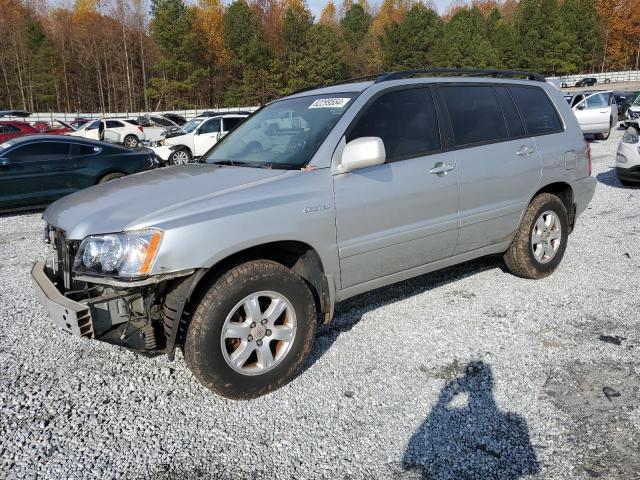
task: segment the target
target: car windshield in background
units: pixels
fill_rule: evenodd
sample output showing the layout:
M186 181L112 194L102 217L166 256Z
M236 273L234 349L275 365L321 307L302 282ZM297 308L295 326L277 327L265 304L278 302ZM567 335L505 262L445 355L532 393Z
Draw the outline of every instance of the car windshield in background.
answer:
M308 96L277 101L267 106L249 118L228 135L203 157L206 163L221 163L279 168L300 168L306 165L333 127L350 105L357 94L351 92L337 94Z
M201 124L203 120L201 119L193 119L185 123L181 128L187 133L191 133Z

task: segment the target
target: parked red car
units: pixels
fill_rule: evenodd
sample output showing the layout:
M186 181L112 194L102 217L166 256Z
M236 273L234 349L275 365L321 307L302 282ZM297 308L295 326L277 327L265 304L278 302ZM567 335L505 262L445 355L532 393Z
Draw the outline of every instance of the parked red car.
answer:
M0 121L0 143L13 138L20 137L25 135L34 134L38 134L41 132L32 126L25 122L15 121Z
M50 123L45 121L39 121L32 124L33 127L37 129L40 133L53 134L62 134L67 133L74 130L70 125L65 123L58 120L54 120L54 121Z

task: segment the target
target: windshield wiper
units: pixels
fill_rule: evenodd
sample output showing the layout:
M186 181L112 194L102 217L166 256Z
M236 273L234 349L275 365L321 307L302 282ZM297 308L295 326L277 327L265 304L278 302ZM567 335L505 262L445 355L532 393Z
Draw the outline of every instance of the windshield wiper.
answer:
M224 165L246 167L256 168L277 169L300 169L299 165L287 163L278 163L250 162L235 160L220 160L211 163L217 165Z

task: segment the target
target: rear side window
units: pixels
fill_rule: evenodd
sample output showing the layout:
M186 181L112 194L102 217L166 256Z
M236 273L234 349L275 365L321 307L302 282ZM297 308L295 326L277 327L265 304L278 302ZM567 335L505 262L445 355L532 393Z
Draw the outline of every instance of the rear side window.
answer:
M543 135L551 133L563 132L563 128L555 108L546 94L541 88L533 87L508 87L511 93L520 113L524 119L528 135Z
M442 93L451 121L456 145L460 146L502 140L508 137L505 120L493 88L488 86L446 86L441 88Z
M76 144L72 144L71 149L71 156L83 156L92 155L96 154L100 152L101 148L96 146Z
M122 122L111 120L107 120L106 123L106 128L121 128L125 126L121 123Z
M512 99L505 87L496 87L495 90L500 102L507 124L509 135L511 138L525 136L525 131L522 120Z
M8 124L6 125L1 125L0 128L0 133L13 133L20 132L20 129L12 125Z
M357 138L373 136L381 138L385 146L387 162L391 162L424 155L441 149L440 136L434 102L429 90L425 88L414 88L403 90L396 90L382 95L373 102L359 119L347 135L347 142Z
M223 131L227 131L228 132L232 130L244 120L244 118L238 117L231 117L227 118L223 118Z

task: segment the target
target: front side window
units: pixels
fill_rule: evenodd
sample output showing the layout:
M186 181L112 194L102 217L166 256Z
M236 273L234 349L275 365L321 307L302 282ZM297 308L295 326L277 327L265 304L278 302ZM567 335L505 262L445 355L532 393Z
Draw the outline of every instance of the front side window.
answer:
M312 95L276 101L263 108L244 121L203 157L207 163L225 163L261 167L298 169L306 165L334 126L351 104L357 94L350 92L319 95Z
M605 94L595 94L587 97L585 102L587 109L593 109L606 107L608 106L608 102L607 98Z
M93 121L95 122L88 123L84 128L84 129L89 130L94 130L99 128L101 122L99 121ZM82 127L81 129L78 130L82 130Z
M13 125L7 124L0 126L0 127L2 130L0 133L4 133L8 134L11 133L15 133L20 132L20 129Z
M346 138L347 142L362 137L377 137L381 138L385 146L387 162L391 162L414 157L422 156L440 150L441 146L439 128L433 99L430 92L427 88L412 88L403 90L396 90L382 95L373 102L350 130Z
M486 86L444 86L441 90L451 121L456 145L460 146L501 140L507 138L507 127L499 104L492 87Z
M215 133L220 131L220 119L218 118L216 119L210 120L204 123L199 129L199 133L202 134Z
M550 99L542 89L537 87L515 87L508 87L524 121L529 135L542 135L560 132L563 130L563 126L557 113Z
M9 153L9 155L14 162L28 162L67 159L69 152L69 144L60 142L39 142L21 146L19 146Z

